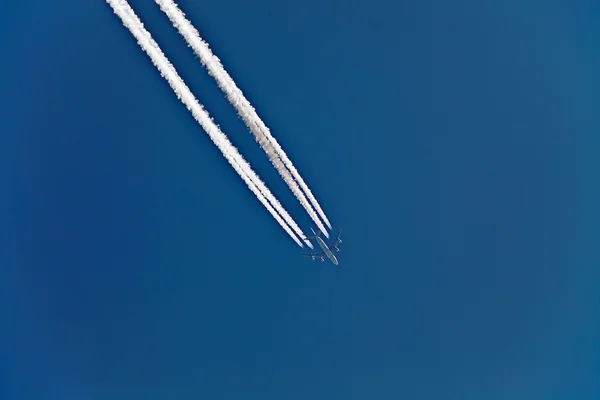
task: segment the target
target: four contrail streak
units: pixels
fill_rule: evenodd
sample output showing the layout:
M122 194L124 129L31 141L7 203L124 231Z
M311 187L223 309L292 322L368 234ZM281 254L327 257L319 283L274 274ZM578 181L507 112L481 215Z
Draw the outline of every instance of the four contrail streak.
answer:
M296 243L302 247L301 243L296 235L300 236L309 247L313 247L297 225L253 171L249 165L212 120L209 115L198 102L187 86L146 29L126 0L106 0L125 25L137 40L139 45L147 54L174 91L179 99L185 104L196 120L208 134L213 142L221 151L228 161L261 202ZM287 224L292 227L296 234L290 230Z
M321 231L328 237L328 233L313 209L311 203L317 210L323 220L331 229L331 225L312 193L283 150L279 145L259 116L221 64L219 59L212 52L207 43L202 40L198 32L172 0L154 0L156 2L192 48L210 74L214 77L232 105L236 108L241 117L280 174ZM306 195L310 200L310 204L306 198Z

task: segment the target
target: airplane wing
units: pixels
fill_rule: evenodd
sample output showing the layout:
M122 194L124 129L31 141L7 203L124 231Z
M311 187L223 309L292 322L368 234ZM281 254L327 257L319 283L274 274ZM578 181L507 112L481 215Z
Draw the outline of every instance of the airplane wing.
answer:
M340 229L335 239L331 245L330 247L332 248L336 248L338 244L342 242L341 237L340 239L342 230Z
M324 252L318 252L320 253L315 253L301 254L306 257L310 257L314 260L319 259L324 260L325 254Z

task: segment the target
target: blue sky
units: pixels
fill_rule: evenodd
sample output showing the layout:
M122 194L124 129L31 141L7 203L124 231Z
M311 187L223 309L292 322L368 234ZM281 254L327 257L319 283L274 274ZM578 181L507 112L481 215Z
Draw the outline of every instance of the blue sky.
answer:
M507 1L495 6L468 0L442 3L415 1L180 1L181 5L301 172L334 225L344 229L339 268L301 258L301 251L255 199L177 98L104 1L51 3L31 0L6 7L3 17L0 171L4 195L0 196L0 287L3 298L0 369L0 394L7 399L332 399L597 399L600 395L600 332L597 161L600 97L599 6L592 1ZM194 93L305 231L312 223L212 80L152 0L135 0L130 3Z

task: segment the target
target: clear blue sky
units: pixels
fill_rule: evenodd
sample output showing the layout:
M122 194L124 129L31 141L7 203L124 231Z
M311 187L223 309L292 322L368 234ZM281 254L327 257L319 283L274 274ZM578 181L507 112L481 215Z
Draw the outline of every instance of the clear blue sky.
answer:
M293 160L336 227L344 228L340 268L306 259L235 174L104 1L29 1L2 7L0 176L0 398L41 400L334 399L598 400L600 396L600 289L598 160L600 121L600 55L597 1L521 0L494 2L368 1L180 0L184 9ZM198 98L306 232L312 224L212 80L152 0L135 0L130 3Z

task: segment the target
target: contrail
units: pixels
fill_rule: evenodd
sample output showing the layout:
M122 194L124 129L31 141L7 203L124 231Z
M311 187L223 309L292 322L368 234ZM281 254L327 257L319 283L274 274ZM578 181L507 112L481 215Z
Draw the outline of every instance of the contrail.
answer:
M147 53L153 63L158 69L162 77L166 79L177 96L186 106L196 120L208 134L213 142L221 151L227 160L245 182L250 189L284 229L300 247L304 247L296 235L301 237L309 247L313 247L297 225L253 171L250 166L243 158L199 103L151 36L126 0L106 0L122 21L125 27L133 34L141 48ZM287 224L297 233L295 235Z
M322 224L311 205L311 202L330 229L332 226L310 190L285 153L251 105L221 64L219 59L211 51L207 43L202 40L199 33L172 0L154 0L160 7L197 55L208 70L209 74L215 78L220 87L245 123L287 184L322 232L329 238L328 232ZM307 200L306 195L310 200L310 204Z

